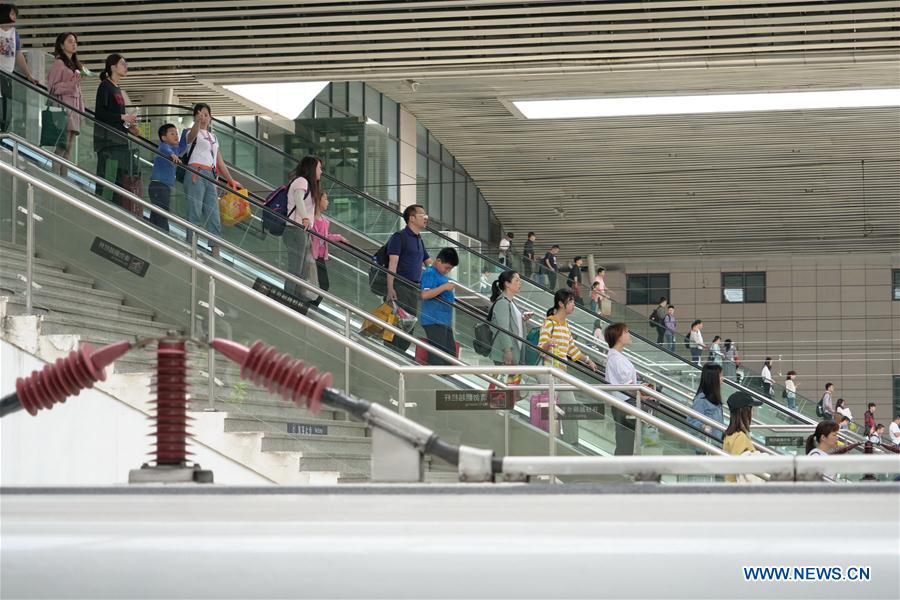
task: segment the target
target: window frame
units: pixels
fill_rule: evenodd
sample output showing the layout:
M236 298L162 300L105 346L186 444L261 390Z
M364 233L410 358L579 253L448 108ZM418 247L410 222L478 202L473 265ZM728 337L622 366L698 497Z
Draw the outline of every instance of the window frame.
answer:
M721 291L720 298L720 304L765 304L767 301L767 278L766 271L755 271L745 272L721 272L720 287ZM740 301L730 300L726 298L726 289L738 289L733 285L726 286L726 279L740 277L741 281L742 298ZM757 277L761 276L762 281L762 285L748 285L748 276L753 277ZM758 293L761 289L761 299ZM753 293L749 292L753 289Z
M661 296L671 299L671 273L642 273L626 274L626 305L655 305ZM665 278L666 282L666 287L651 287L651 278ZM642 290L638 290L634 289L634 282L642 278L644 281L644 286ZM646 302L637 302L640 298L636 296L638 294L645 294Z
M900 301L900 269L892 269L892 301Z

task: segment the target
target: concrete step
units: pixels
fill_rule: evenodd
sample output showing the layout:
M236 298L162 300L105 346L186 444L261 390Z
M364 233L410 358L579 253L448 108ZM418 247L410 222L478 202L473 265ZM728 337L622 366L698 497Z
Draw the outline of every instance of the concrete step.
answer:
M26 249L24 245L12 244L5 241L0 241L0 265L7 259L18 259L25 262ZM33 259L35 265L39 265L60 270L65 270L67 265L48 259L37 256Z
M327 427L327 434L321 435L356 437L367 437L367 427L365 423L349 421L339 421L311 418L267 418L263 420L240 416L230 416L225 419L225 432L283 432L291 434L289 430L291 425L318 427Z
M162 323L148 319L129 317L116 318L112 317L105 318L78 313L52 312L45 317L43 321L64 325L80 326L86 328L113 332L134 333L146 337L158 337L166 335L168 331L180 329L176 324Z
M166 330L149 326L140 326L128 324L121 325L111 322L107 324L96 324L86 325L78 323L78 316L70 315L63 315L59 313L52 313L45 316L41 326L42 334L76 334L81 336L82 341L88 341L92 343L103 345L123 340L135 341L138 337L149 337L163 335Z
M311 418L323 420L343 420L343 413L339 411L324 409L315 415L305 409L296 406L275 396L271 396L267 399L246 399L242 401L229 401L221 397L217 392L217 398L213 405L216 410L237 416L246 415L265 419L282 419L300 423L303 419ZM191 388L190 392L193 406L198 410L204 410L209 406L205 389Z
M123 297L117 299L90 293L97 290L86 289L82 290L61 290L56 288L44 286L39 290L33 290L33 296L35 304L42 302L50 303L50 301L82 305L88 308L93 308L105 310L116 310L127 315L152 318L155 313L151 310L123 305ZM21 296L24 304L25 283L20 280L14 279L0 278L0 295L11 295L6 290L12 292L12 296Z
M341 473L341 479L355 480L362 479L368 481L371 464L371 455L344 452L338 453L305 452L298 460L299 471L336 471Z
M109 302L117 303L121 304L125 300L122 294L100 290L73 283L62 281L50 280L42 282L38 277L35 282L42 286L43 290L54 291L58 294L68 295L74 301L79 301L83 298L103 299ZM10 289L16 291L25 289L24 284L21 280L14 276L8 276L0 273L0 287ZM39 294L42 290L33 290Z
M368 473L364 474L360 473L348 474L341 473L337 481L338 484L361 484L370 482L370 477Z
M298 452L303 453L311 451L315 452L332 453L346 452L360 454L366 454L370 452L371 446L371 438L344 436L320 435L285 434L265 433L261 442L261 451L272 452Z
M49 312L77 315L92 315L97 317L130 321L133 319L135 323L153 320L150 311L139 313L133 312L123 305L109 305L97 306L74 302L69 299L64 299L37 294L33 298L34 307ZM18 315L25 314L26 299L23 291L9 296L9 301L8 305L10 314Z
M45 280L55 280L68 281L72 283L79 283L88 287L92 287L96 281L90 278L65 272L58 268L41 265L33 265L35 281L40 284ZM0 258L0 273L5 275L14 277L20 274L24 275L26 271L26 265L25 260L14 257L4 256Z

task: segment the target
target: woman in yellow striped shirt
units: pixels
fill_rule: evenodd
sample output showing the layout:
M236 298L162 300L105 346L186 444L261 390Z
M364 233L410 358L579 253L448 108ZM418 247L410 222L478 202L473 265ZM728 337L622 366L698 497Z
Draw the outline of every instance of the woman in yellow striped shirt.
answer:
M545 358L543 363L565 370L567 365L560 361L568 359L582 362L596 372L596 364L577 347L572 336L567 320L568 315L573 312L575 305L575 299L571 290L561 289L554 294L554 306L548 312L540 330L539 346L560 360Z

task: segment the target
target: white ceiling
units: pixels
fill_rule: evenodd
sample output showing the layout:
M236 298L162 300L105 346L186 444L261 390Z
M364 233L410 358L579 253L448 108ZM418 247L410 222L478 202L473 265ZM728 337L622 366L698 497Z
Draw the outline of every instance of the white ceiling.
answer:
M27 45L50 47L58 31L77 31L82 58L95 68L108 52L123 52L133 69L125 86L134 97L160 85L172 85L184 102L213 99L220 113L248 111L218 86L255 80L367 80L401 102L446 145L477 182L503 223L518 234L534 228L544 241L564 244L566 255L592 252L607 261L642 257L900 250L900 109L855 109L661 117L528 121L513 116L501 100L581 96L857 88L900 86L900 1L847 2L768 0L764 3L717 0L696 1L602 2L459 0L337 2L332 0L233 2L228 1L122 2L109 0L42 2L20 1L20 31ZM420 82L415 93L407 80Z

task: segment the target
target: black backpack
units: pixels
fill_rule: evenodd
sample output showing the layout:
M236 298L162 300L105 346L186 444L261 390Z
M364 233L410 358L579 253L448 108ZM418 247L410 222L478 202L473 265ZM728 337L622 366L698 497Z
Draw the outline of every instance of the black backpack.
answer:
M689 333L684 336L683 344L684 343L685 348L690 349L691 345L690 337L690 333Z
M662 323L662 319L659 316L657 309L654 309L651 313L649 317L649 321L654 324L658 325Z
M824 393L823 395L819 402L817 403L816 408L816 415L819 417L823 417L825 416L824 405Z
M487 315L487 322L480 322L475 325L474 331L473 348L477 354L486 357L490 355L492 347L496 334L490 324L493 316L494 304L492 304Z
M378 267L386 268L388 263L387 250L387 243L376 251L372 258L373 265L370 267L368 275L369 287L372 293L383 298L387 294L386 277L386 272Z

